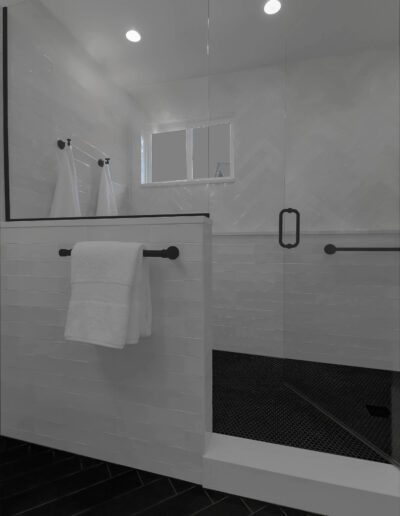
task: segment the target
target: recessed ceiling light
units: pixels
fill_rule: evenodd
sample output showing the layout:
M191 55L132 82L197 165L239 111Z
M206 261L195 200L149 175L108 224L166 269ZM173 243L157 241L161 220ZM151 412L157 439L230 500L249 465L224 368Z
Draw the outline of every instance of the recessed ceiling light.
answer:
M280 1L281 0L268 0L265 5L264 8L264 12L269 15L273 15L278 13L281 9L282 5Z
M126 38L131 42L139 42L141 39L141 34L137 31L134 29L130 29L126 34Z

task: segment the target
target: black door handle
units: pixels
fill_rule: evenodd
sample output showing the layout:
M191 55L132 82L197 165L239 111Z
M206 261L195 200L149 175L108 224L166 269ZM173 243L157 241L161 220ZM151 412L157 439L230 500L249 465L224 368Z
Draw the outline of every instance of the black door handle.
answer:
M300 229L301 219L300 212L295 209L289 208L281 211L279 215L279 243L283 248L290 249L296 248L300 243ZM294 243L285 243L283 239L284 223L284 217L286 213L290 214L294 213L296 217L296 239Z

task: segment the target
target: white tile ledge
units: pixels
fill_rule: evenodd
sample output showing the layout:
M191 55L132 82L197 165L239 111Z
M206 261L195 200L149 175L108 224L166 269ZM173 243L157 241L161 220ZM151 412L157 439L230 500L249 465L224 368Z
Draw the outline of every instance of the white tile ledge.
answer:
M0 229L22 228L33 227L69 227L116 226L161 225L196 224L208 225L211 224L211 219L204 216L183 216L181 217L157 217L129 218L107 219L88 219L66 220L58 220L30 221L20 221L0 222Z

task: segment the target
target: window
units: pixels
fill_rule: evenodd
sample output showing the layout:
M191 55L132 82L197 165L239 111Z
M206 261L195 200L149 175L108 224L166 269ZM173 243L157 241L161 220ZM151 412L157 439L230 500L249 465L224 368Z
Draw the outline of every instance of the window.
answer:
M206 125L187 128L172 128L142 136L142 185L168 184L222 182L232 181L234 177L233 172L233 160L232 127L229 122L217 122Z

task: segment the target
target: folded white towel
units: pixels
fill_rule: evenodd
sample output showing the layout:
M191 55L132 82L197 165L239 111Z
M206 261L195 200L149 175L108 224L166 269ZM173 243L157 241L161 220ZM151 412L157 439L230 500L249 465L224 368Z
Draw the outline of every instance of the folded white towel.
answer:
M148 269L143 259L143 244L115 242L83 242L75 245L72 251L71 262L71 277L72 289L65 330L65 339L96 344L103 346L122 349L126 343L137 343L141 335L148 336L151 332L151 302Z

